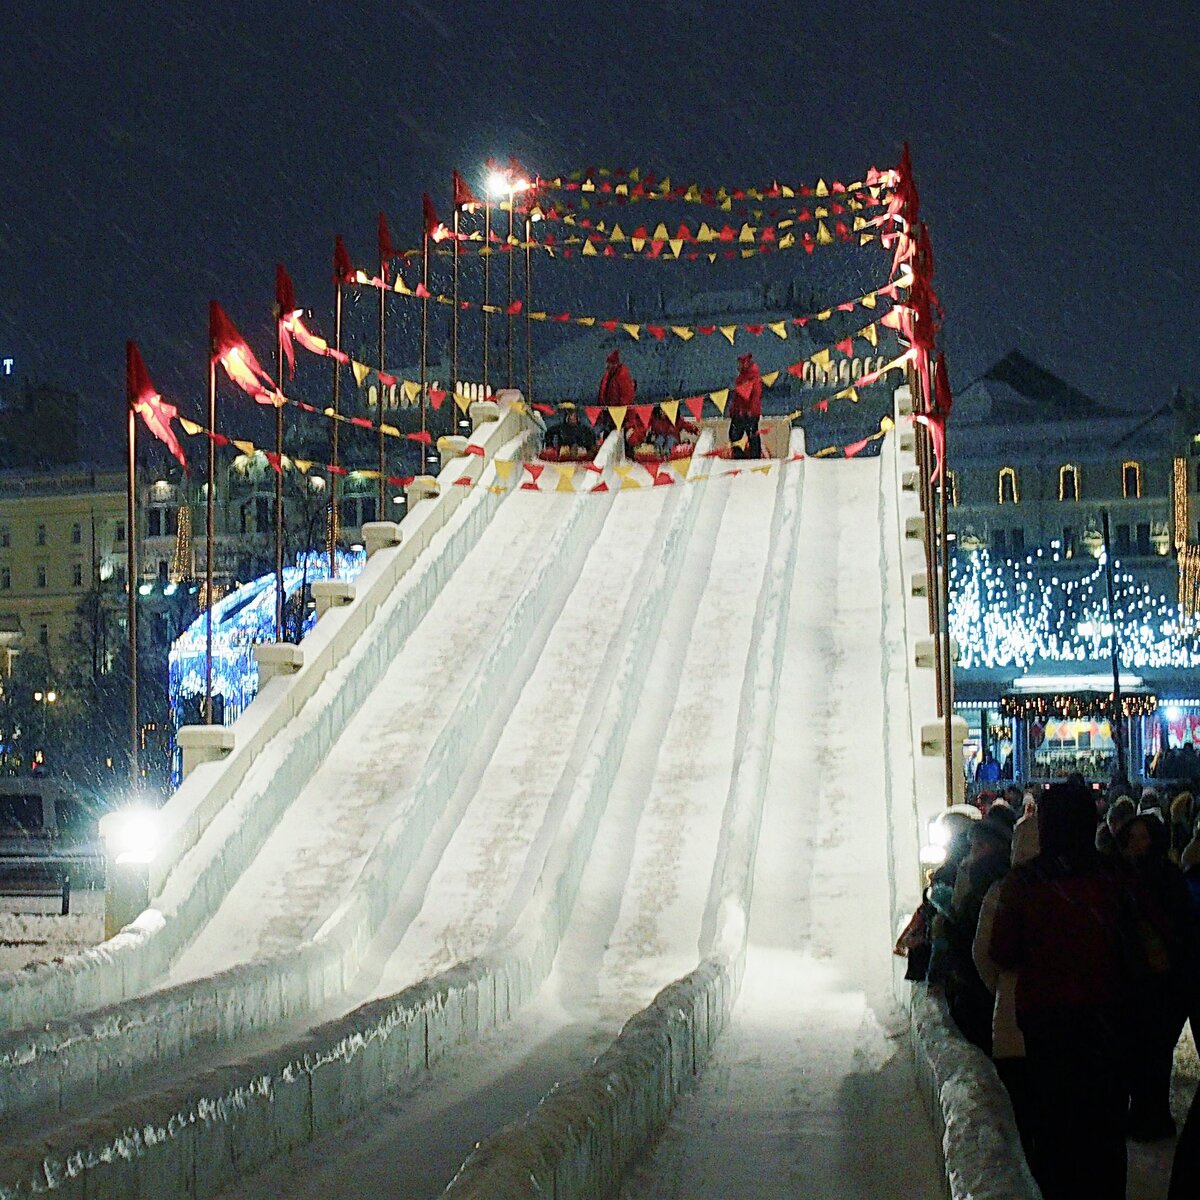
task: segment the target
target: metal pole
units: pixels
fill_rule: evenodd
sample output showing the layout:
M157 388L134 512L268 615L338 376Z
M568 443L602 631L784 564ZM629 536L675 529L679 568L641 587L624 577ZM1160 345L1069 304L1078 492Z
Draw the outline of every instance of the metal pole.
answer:
M428 421L427 414L427 356L430 267L429 235L427 231L423 239L422 274L424 293L421 302L420 392L421 415L421 432L426 434ZM427 456L427 450L423 447L421 453Z
M460 211L456 202L453 211L452 283L451 359L451 370L450 391L457 394L459 381L458 362L459 311L460 255L459 243L460 227Z
M284 639L285 596L283 578L283 469L282 464L283 442L283 405L276 401L275 410L275 442L276 468L274 486L274 533L276 605L275 640L281 643ZM283 364L284 360L283 326L284 314L280 313L277 317L276 370L277 391L282 395L284 378Z
M136 413L131 403L127 412L128 459L126 543L127 547L127 619L128 631L130 732L130 786L136 791L140 782L139 757L137 627L137 578L138 564L136 543Z
M511 312L514 296L514 273L513 252L514 230L514 191L510 190L508 206L508 236L506 247L508 257L507 268L507 386L512 389L514 382L513 347L513 316Z
M328 554L330 578L335 578L337 573L336 552L340 532L339 491L339 477L336 471L330 471L330 504L327 530L328 540ZM340 362L336 356L332 361L332 401L333 417L331 421L331 463L334 468L339 467L340 407ZM342 284L339 279L335 284L335 349L341 353L343 299Z
M381 521L386 519L386 458L384 426L384 405L385 385L381 377L378 388L378 403L376 417L378 427L377 434L378 483L377 520ZM381 259L379 276L380 280L378 326L378 368L381 373L386 372L386 260Z
M1111 665L1113 680L1113 703L1114 711L1112 725L1117 761L1117 776L1123 780L1127 780L1124 738L1124 717L1119 672L1119 650L1118 627L1115 606L1115 593L1110 536L1109 512L1105 510L1102 514L1102 528L1106 562L1105 570L1109 617L1112 628L1111 647Z
M525 215L524 251L525 259L524 312L525 338L525 349L526 403L533 404L532 352L532 324L530 314L532 274L532 216L527 203Z
M487 363L488 319L492 315L488 310L492 303L492 203L489 199L484 206L484 275L484 324L484 400L487 400L488 393L487 378Z
M948 507L946 462L947 450L943 447L938 486L939 500L939 529L940 575L939 588L940 616L938 637L941 644L943 637L942 654L944 681L942 686L946 775L947 805L954 804L953 773L955 765L952 761L953 747L951 737L954 692L953 683L953 661L951 655L949 629Z
M214 724L212 675L213 657L213 626L214 574L213 565L215 541L215 435L217 431L216 388L216 361L210 354L208 409L208 424L209 428L207 462L206 525L206 558L205 581L206 618L205 701L205 724Z

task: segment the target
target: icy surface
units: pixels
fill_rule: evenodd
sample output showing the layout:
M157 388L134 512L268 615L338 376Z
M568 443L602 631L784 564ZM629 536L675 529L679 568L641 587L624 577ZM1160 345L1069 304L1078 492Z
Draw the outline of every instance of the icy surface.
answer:
M878 484L878 464L808 462L799 561L791 607L768 795L759 847L744 983L732 1022L696 1092L685 1099L657 1150L630 1178L624 1195L632 1198L828 1196L843 1198L940 1197L946 1190L936 1143L919 1099L900 1022L890 1002L890 939L882 765L867 732L881 728L878 542L873 516Z

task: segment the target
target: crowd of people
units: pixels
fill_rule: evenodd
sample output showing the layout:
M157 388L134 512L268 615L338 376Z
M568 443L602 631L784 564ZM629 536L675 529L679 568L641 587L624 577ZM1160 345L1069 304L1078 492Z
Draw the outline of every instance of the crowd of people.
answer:
M1099 794L1076 778L1035 792L1014 786L980 797L977 813L949 811L942 816L946 858L932 873L921 905L896 947L907 959L907 978L942 989L950 1014L963 1036L989 1055L1009 1094L1022 1146L1045 1200L1125 1200L1128 1139L1149 1142L1177 1135L1170 1104L1174 1051L1186 1023L1200 1040L1200 808L1189 791L1168 799L1124 783ZM1176 1146L1168 1200L1200 1198L1200 1103L1194 1098Z
M612 408L625 409L622 431L627 452L632 457L669 457L679 446L699 433L699 426L677 412L675 419L669 418L660 405L655 405L649 421L645 423L635 410L637 384L616 349L608 355L606 368L599 385L596 404L602 409L594 425L581 418L580 408L566 409L561 419L546 430L545 446L559 457L567 459L592 459L600 441L615 429ZM762 409L762 380L760 371L751 354L739 356L739 372L732 389L728 405L730 424L729 437L732 456L736 458L762 458L762 450L759 427Z

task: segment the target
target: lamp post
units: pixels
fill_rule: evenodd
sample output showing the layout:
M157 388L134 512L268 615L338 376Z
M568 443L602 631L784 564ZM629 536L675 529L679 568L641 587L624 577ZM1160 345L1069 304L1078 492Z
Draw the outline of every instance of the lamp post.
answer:
M56 703L58 697L55 690L39 690L33 692L33 700L39 707L39 740L42 744L35 749L35 763L37 760L36 755L41 754L44 762L45 751L44 744L46 739L48 706Z
M515 211L515 195L526 190L530 186L528 181L510 169L504 170L495 170L488 177L488 191L493 196L506 198L508 217L508 230L506 246L508 255L507 272L507 292L506 311L507 387L512 388L514 380L513 338L514 264L513 258L515 237L514 215Z

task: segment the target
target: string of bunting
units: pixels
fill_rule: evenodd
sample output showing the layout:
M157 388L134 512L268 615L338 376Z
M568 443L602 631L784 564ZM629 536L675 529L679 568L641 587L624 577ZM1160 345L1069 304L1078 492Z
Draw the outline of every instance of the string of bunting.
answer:
M540 322L570 324L613 332L622 331L634 340L639 340L644 333L658 342L674 338L687 343L696 335L705 336L722 335L732 346L738 333L743 332L759 337L768 332L783 340L787 340L789 327L802 328L813 322L826 322L837 312L853 312L856 308L875 309L881 296L896 301L899 288L907 286L906 277L816 312L773 322L721 324L663 324L648 322L627 322L616 319L576 315L568 311L559 313L532 310L527 313L528 319ZM390 289L397 294L416 299L427 299L442 305L453 306L455 302L450 295L430 293L421 283L411 288L398 273ZM479 310L494 315L518 315L524 312L523 300L517 299L510 305L487 305L474 301L458 300L458 308L463 311ZM358 271L355 280L364 286L389 287L386 282ZM356 379L361 368L364 377L373 369L362 364L355 364Z

